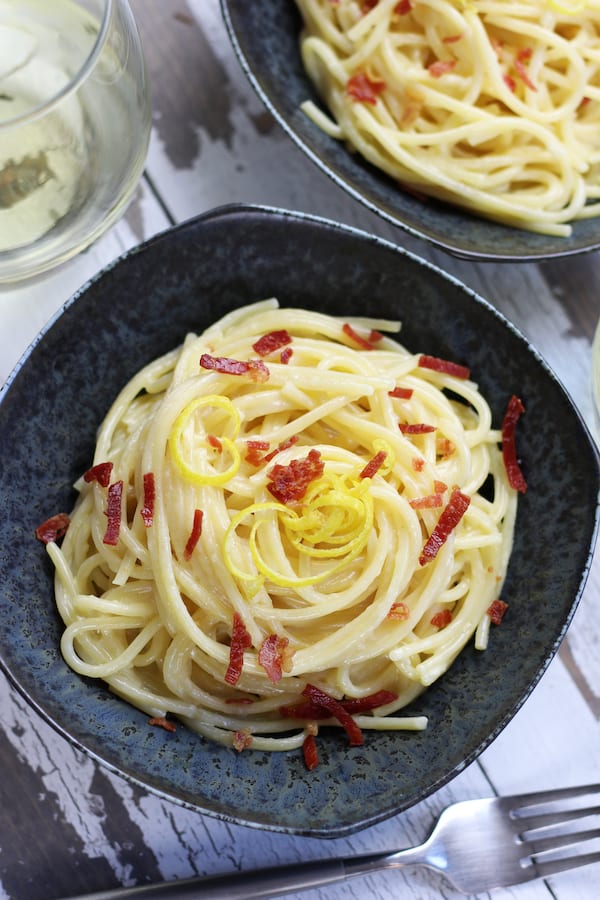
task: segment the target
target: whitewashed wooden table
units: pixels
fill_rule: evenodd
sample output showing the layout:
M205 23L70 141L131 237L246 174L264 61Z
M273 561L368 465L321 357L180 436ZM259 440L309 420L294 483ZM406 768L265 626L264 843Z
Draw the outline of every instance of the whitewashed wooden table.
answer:
M422 840L443 805L461 799L600 780L600 559L594 563L581 604L561 649L525 706L481 757L438 793L405 814L342 840L322 841L245 828L200 815L134 787L75 750L32 711L5 679L0 677L0 899L49 900L112 887L276 864L343 853L350 854L404 846ZM42 279L0 292L0 378L3 382L31 340L76 289L117 255L151 235L214 206L242 200L312 212L380 234L441 265L491 301L529 337L560 378L597 436L590 386L590 343L600 311L600 257L597 253L541 265L478 264L459 261L390 227L350 199L298 151L267 113L247 83L231 49L216 0L133 0L151 76L154 112L154 126L146 173L124 219L90 250ZM459 897L439 877L422 871L381 874L335 888L301 894L308 900L367 898L422 900ZM600 866L596 865L531 885L496 892L497 900L593 900L600 895Z

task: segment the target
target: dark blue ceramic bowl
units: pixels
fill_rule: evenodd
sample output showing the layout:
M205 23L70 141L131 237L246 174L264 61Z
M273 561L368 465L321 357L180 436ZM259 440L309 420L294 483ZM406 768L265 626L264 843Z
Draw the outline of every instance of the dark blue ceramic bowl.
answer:
M555 653L573 615L588 570L598 508L599 472L595 449L573 405L542 360L520 334L486 302L436 268L379 239L328 222L281 211L230 206L172 229L123 257L77 293L31 347L2 392L0 410L0 660L4 671L35 709L67 739L128 779L195 809L227 820L299 834L340 836L404 810L442 786L483 751L523 704ZM510 394L517 389L528 411L519 424L518 441L529 489L520 502L515 543L505 590L511 610L484 654L467 647L450 671L414 704L413 712L429 716L431 726L423 733L367 733L364 747L350 748L338 731L320 735L321 765L309 774L299 753L235 752L202 739L181 725L173 735L147 725L147 717L113 695L101 683L80 677L67 668L58 650L62 628L54 607L52 571L43 546L34 538L34 528L49 515L73 506L72 482L91 464L96 429L119 389L142 365L179 344L189 330L201 331L227 310L273 295L283 304L316 309L343 316L355 314L399 318L403 321L402 340L408 347L468 362L499 423Z
M430 199L419 199L401 191L394 180L362 159L359 154L349 153L343 142L328 138L300 109L301 102L310 99L323 106L303 68L299 50L301 18L293 0L221 0L223 15L234 49L249 80L268 109L303 152L350 195L387 221L460 257L520 261L545 259L575 254L600 248L600 218L579 221L574 224L572 236L565 238L540 235L487 221L458 208Z

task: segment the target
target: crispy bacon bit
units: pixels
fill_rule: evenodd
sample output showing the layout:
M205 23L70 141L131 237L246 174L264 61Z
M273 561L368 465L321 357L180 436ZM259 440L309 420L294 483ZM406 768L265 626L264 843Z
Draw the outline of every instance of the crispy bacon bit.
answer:
M394 13L401 15L405 15L409 13L413 8L413 4L412 0L400 0L393 9Z
M443 43L449 44L454 43L462 39L464 33L459 33L450 35L443 38Z
M359 478L372 478L383 464L387 456L386 451L379 451L372 457L359 474Z
M255 382L260 383L267 381L269 378L269 371L266 365L260 360L248 360L248 374L251 380Z
M436 493L418 498L415 498L409 501L409 505L414 509L435 508L443 505L443 499L441 493Z
M343 333L348 337L362 349L365 350L370 351L374 349L374 345L368 340L360 335L349 323L345 323L342 328Z
M228 667L225 676L225 682L233 686L237 683L241 675L243 666L243 658L244 650L249 649L252 645L251 637L240 615L236 611L233 615L232 632L230 646L230 654Z
M176 726L170 721L165 717L153 717L148 720L148 725L160 727L169 732L176 732Z
M258 654L258 662L264 669L271 682L276 683L281 680L284 668L284 655L289 643L288 638L280 636L276 634L269 634L263 641Z
M447 486L445 482L438 480L434 480L434 492L442 494L447 490Z
M254 350L259 356L263 357L291 343L292 339L286 329L275 330L265 334L260 338L252 344Z
M381 341L384 337L382 333L374 329L372 329L369 334L368 340L371 344L375 344Z
M205 353L201 355L199 364L203 368L216 371L225 374L239 375L240 376L248 373L248 362L225 357L215 357Z
M193 554L194 550L197 545L202 533L203 517L203 510L199 509L195 509L194 514L192 528L184 549L184 559L189 560Z
M276 464L267 475L272 483L267 485L269 492L280 502L284 504L296 502L302 499L310 482L314 481L322 475L324 465L319 451L311 449L305 458L291 461L287 466Z
M346 711L351 714L358 714L370 711L390 703L396 700L398 695L384 688L369 695L357 698L350 698L342 700L341 704Z
M113 467L113 462L103 462L93 466L84 473L83 478L86 483L90 483L96 481L101 487L108 487Z
M282 350L280 357L280 363L284 365L288 364L293 354L293 350L289 345Z
M349 97L358 102L368 103L374 105L376 104L378 95L382 93L385 89L386 85L385 81L371 79L365 72L358 72L349 78L346 87L346 92Z
M308 770L313 770L318 766L319 761L315 737L309 733L305 738L303 742L303 755L305 764Z
M233 746L239 753L251 746L252 742L252 735L246 730L238 730L233 734L232 741Z
M37 539L46 544L60 540L66 532L70 523L70 519L68 515L64 513L58 513L47 519L35 529L35 535Z
M400 431L404 434L415 435L420 434L431 433L435 431L437 427L423 423L415 423L411 424L407 423L400 423L399 426Z
M309 683L305 687L302 694L309 699L316 705L328 711L330 715L337 719L348 735L351 746L358 746L362 745L364 741L362 731L350 714L339 701L329 695L317 687Z
M402 601L397 601L392 604L386 618L400 621L404 621L408 619L410 615L409 607Z
M153 472L144 473L143 480L144 502L140 514L146 527L151 527L153 523L155 498L155 480Z
M369 695L359 698L348 698L336 701L346 713L351 714L364 713L380 707L396 700L398 695L384 688ZM282 717L313 720L317 720L331 717L332 713L330 709L318 703L312 699L291 705L280 707L279 711Z
M499 599L493 601L487 611L487 614L490 618L492 623L500 626L509 604Z
M537 88L534 83L530 79L525 65L530 61L532 54L532 49L528 47L520 49L518 52L514 63L516 72L526 87L535 92L537 92Z
M458 378L469 379L470 375L470 368L444 359L424 354L419 357L418 366L445 374L452 375Z
M212 434L207 434L207 443L215 450L220 453L222 452L222 443L220 439L216 436Z
M455 446L451 440L445 437L438 437L436 441L436 453L443 458L447 458L453 454L455 450Z
M513 94L516 90L516 83L514 79L508 74L503 74L503 80L506 85Z
M290 437L279 443L277 447L269 453L264 456L262 460L263 463L267 463L271 461L277 455L281 452L288 449L295 444L299 440L298 436L294 435Z
M521 414L525 412L525 408L522 402L517 396L513 395L510 399L503 420L501 432L502 436L502 449L503 459L509 483L512 488L522 493L527 491L527 482L522 472L517 458L515 436L516 426Z
M247 375L252 380L258 382L265 382L269 377L269 370L261 360L252 360L246 361L238 360L226 357L215 357L205 353L200 356L200 366L203 368L216 371L223 374L229 374L239 376Z
M413 394L413 389L400 387L399 386L388 392L388 394L390 397L402 399L410 399Z
M115 546L118 542L119 538L121 521L121 505L123 490L123 481L119 480L109 486L108 490L106 514L108 519L107 527L103 539L104 544Z
M263 460L263 456L262 451L268 450L270 445L269 441L255 439L246 441L247 451L245 458L250 464L257 466L261 464Z
M434 614L430 621L433 626L441 630L447 626L452 620L452 612L448 609L444 609Z
M425 464L425 460L421 457L414 457L412 460L412 466L414 470L418 472L423 471Z
M421 566L434 559L452 531L456 528L469 506L471 499L456 487L452 492L448 503L442 512L434 529L425 544L419 560Z
M456 58L451 60L438 60L428 66L428 73L434 78L440 78L445 74L453 70L457 62Z

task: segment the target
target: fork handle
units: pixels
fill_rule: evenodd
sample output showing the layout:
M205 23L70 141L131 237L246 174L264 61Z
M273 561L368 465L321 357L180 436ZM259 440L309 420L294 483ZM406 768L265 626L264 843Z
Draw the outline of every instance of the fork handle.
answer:
M377 853L358 857L325 859L267 869L259 869L209 877L196 877L169 882L125 888L119 888L70 898L70 900L257 900L326 886L368 873L392 865L401 865L401 853Z

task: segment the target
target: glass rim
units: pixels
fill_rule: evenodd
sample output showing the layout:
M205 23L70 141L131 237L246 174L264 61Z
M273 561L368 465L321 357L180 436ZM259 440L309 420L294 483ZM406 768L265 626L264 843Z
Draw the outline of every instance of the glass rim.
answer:
M83 63L78 70L70 79L67 84L47 100L30 110L0 122L0 132L5 131L34 120L44 115L77 89L93 68L105 44L109 28L109 22L112 12L114 0L104 0L104 12L98 34L90 51Z

